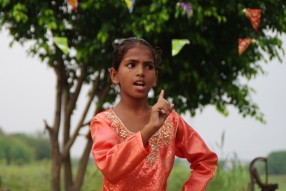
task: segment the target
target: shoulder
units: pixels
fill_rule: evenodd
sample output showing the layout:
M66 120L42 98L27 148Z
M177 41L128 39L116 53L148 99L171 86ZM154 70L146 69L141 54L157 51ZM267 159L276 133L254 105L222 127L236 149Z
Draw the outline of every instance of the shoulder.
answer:
M173 112L168 116L169 120L178 131L188 131L193 133L195 131L191 125L187 123L183 117L175 111L171 111Z
M174 109L169 115L166 121L173 124L174 127L177 127L178 125L179 120L180 116Z
M174 110L173 110L168 117L171 119L175 119L179 117L179 114Z
M92 118L91 123L91 124L95 122L107 123L110 124L112 120L112 113L113 113L111 108L109 109L108 109L97 114Z

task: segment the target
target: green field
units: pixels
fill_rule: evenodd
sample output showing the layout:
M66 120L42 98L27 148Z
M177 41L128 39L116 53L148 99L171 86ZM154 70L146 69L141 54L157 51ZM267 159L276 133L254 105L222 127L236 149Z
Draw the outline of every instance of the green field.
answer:
M50 161L44 161L40 162L34 162L29 164L21 165L14 164L10 165L6 165L4 161L0 163L0 190L19 191L49 191L50 185ZM239 167L239 166L228 171L224 171L218 170L218 171L215 177L210 183L206 191L219 191L223 190L238 191L247 191L247 186L249 181L249 177L247 169ZM189 172L184 165L178 163L173 170L168 181L168 191L180 191L183 184L189 174ZM100 191L102 175L96 168L93 164L90 164L87 169L84 184L81 190L84 191ZM286 191L286 175L277 175L268 177L269 183L278 183L279 187L278 191ZM261 189L255 189L258 191Z
M282 191L286 191L286 175L272 175L268 177L268 183L277 183L278 185L278 190Z

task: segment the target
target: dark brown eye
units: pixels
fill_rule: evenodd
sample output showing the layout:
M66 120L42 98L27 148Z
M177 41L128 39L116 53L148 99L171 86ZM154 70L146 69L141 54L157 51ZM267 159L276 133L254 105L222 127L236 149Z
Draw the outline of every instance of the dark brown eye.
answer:
M151 65L147 65L147 69L151 70L154 69L154 66L150 64Z
M128 66L126 67L130 68L134 68L135 64L131 63L130 63L126 65Z

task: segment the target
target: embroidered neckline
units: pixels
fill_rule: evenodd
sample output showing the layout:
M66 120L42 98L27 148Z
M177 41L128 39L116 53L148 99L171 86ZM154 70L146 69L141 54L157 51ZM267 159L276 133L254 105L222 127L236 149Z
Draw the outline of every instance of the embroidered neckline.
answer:
M165 147L171 145L172 145L172 138L174 135L174 131L172 134L173 128L171 127L173 127L169 120L169 116L168 116L161 128L149 139L150 150L150 154L146 157L147 162L150 166L154 166L153 165L158 158L158 153L161 147ZM127 140L129 136L136 134L137 133L132 132L126 128L122 121L120 119L111 108L110 109L104 112L111 121L111 125L113 126L115 131L119 136L120 137L119 142L121 143Z
M122 127L129 133L132 135L136 134L136 133L129 130L117 115L113 110L113 108L108 109L111 111L112 115L114 115L114 116L117 120L117 122L118 120L120 124L121 122ZM158 136L160 134L161 128L156 132L156 133L151 136L153 137L154 136ZM165 121L167 121L169 117L170 116L168 116Z

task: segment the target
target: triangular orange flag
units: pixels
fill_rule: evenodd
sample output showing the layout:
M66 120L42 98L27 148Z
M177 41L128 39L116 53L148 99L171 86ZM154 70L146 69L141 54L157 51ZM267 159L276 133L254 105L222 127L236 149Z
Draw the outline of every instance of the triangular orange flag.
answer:
M76 13L77 11L77 7L78 1L76 0L68 0L68 1L73 8Z
M238 54L241 56L246 49L247 49L251 42L255 41L254 40L253 38L245 38L241 39L238 39Z
M261 11L262 13L261 9L251 9L247 8L246 10L245 8L245 11L255 31L258 31L259 23L260 25Z

